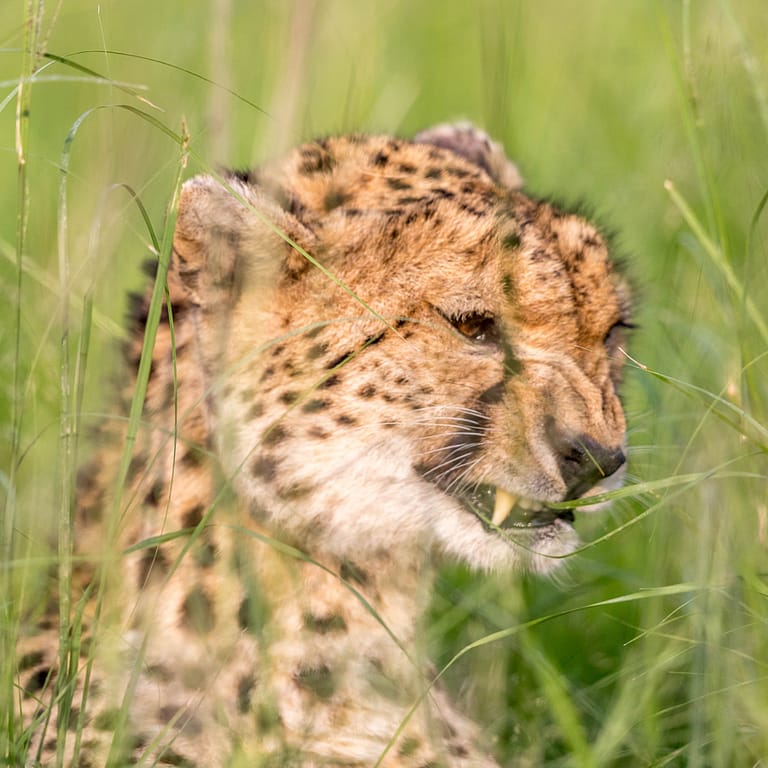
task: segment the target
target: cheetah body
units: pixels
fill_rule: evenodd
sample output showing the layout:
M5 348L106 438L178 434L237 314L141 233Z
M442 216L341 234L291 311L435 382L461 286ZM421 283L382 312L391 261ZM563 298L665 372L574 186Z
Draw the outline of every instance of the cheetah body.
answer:
M21 672L26 723L34 723L29 765L52 763L58 747L74 765L222 765L495 767L477 727L450 702L423 656L417 633L434 565L450 558L482 570L550 571L578 545L570 517L545 506L608 487L620 475L626 423L616 392L620 375L619 328L626 323L628 298L598 231L584 219L523 195L515 168L483 133L464 126L432 128L412 141L376 136L346 136L308 144L250 174L192 178L183 188L168 279L168 304L158 327L141 429L126 482L115 492L123 441L103 451L83 480L78 506L80 555L96 564L84 576L92 591L80 620L87 642L65 676L49 677L53 631L29 639L38 666ZM49 721L39 715L62 690L74 691L68 723L83 721L81 738L62 725L62 705ZM139 300L129 357L135 367L143 349L149 301Z

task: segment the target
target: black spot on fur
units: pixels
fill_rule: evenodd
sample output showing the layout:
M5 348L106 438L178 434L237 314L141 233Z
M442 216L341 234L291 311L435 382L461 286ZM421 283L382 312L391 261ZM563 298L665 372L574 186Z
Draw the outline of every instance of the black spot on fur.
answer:
M258 457L253 463L251 468L252 474L256 477L269 482L273 480L276 473L277 463L274 459L267 457Z
M39 664L43 661L44 655L41 651L33 651L22 656L17 663L18 671L23 672Z
M202 588L198 586L192 589L185 599L182 608L182 617L186 626L193 631L199 634L207 634L214 628L215 622L212 601Z
M293 678L296 684L300 687L311 692L319 698L324 700L329 698L333 695L336 685L331 671L327 665L322 665L318 667L301 667L294 673Z
M205 463L207 456L206 451L200 446L194 444L189 446L182 458L182 462L186 467L193 468L201 466Z
M361 347L366 349L372 346L381 342L385 335L386 330L383 330L366 338L364 342ZM400 327L400 320L398 323L398 327Z
M415 753L419 748L421 744L420 740L415 737L405 737L398 749L398 753L402 756L409 756Z
M284 426L280 424L275 424L264 432L262 436L262 444L266 446L273 446L279 443L287 437L288 433Z
M236 179L246 184L250 184L252 182L254 174L252 170L248 169L235 169L230 171L230 175Z
M209 541L202 540L198 542L194 552L194 560L197 565L203 569L211 567L216 561L217 557L217 551L215 546Z
M139 568L138 585L140 589L145 585L151 577L155 578L160 577L167 573L168 565L165 555L159 547L152 547L142 552Z
M340 366L347 361L350 356L350 353L345 353L335 358L325 365L326 370L332 370Z
M67 730L72 731L78 730L78 722L80 715L80 708L72 707L69 712L67 723Z
M313 146L302 149L302 156L303 160L299 167L299 172L306 175L313 175L319 173L327 173L333 170L336 165L336 161L332 154L318 145Z
M258 419L263 415L264 411L264 405L260 402L255 402L249 409L246 415L246 419L249 421Z
M373 155L370 162L377 167L384 167L388 163L389 157L385 152L380 151Z
M186 512L184 514L182 518L183 526L186 528L194 528L198 526L202 520L205 512L205 508L204 505L198 504L193 507Z
M387 184L391 189L396 190L402 190L411 189L412 185L402 179L398 178L387 178Z
M358 423L356 418L347 414L340 414L335 418L336 423L342 426L349 426L354 425Z
M175 766L178 768L198 768L195 762L185 757L171 748L165 748L162 752L157 761L156 765L166 765Z
M340 571L340 575L343 580L350 582L355 582L360 585L363 586L367 585L369 579L368 574L351 561L345 561L341 563Z
M25 696L29 696L38 692L45 686L51 670L47 667L44 667L37 670L28 677L24 685Z
M349 199L350 195L344 193L339 190L330 190L326 195L324 199L323 204L325 211L329 212L342 205Z
M363 398L368 399L373 398L376 394L376 387L372 384L366 384L358 390L358 395Z
M237 687L237 706L238 710L241 714L245 714L250 710L251 696L257 682L255 676L251 675L245 675L238 680Z
M78 495L88 493L92 493L98 489L99 483L99 473L100 467L98 463L94 461L87 464L79 468L77 473L76 482L77 491Z
M145 667L146 673L148 677L159 682L168 683L174 678L173 672L167 666L160 664L152 664Z
M452 166L446 168L446 172L450 175L456 178L462 179L467 177L471 174L467 170Z
M165 485L161 482L157 480L151 487L145 496L144 503L154 507L158 506L164 495Z
M338 615L320 616L316 616L307 612L304 616L304 626L309 630L321 634L325 634L346 631L347 625L343 617Z
M294 501L307 496L313 491L312 486L299 483L294 483L287 487L278 490L278 495L282 500L289 501Z
M174 380L169 380L165 385L162 401L162 408L165 409L169 408L173 405L176 395L176 388Z
M256 713L256 719L259 733L266 733L275 729L281 724L281 718L278 709L273 705L267 702L263 702L258 705ZM274 764L274 768L284 765L288 766L294 764L293 762L284 763L280 762ZM268 764L264 763L265 768L269 768Z
M433 167L428 169L425 173L425 178L434 179L440 179L442 175L442 168Z
M318 399L314 398L307 401L301 406L301 410L306 413L314 413L325 409L330 405L330 401L323 399Z
M184 732L188 736L195 736L199 735L202 729L202 725L197 718L188 714L187 709L183 704L165 704L158 709L157 716L159 721L165 723L173 723L173 727ZM172 762L171 765L194 765L194 763L190 763L187 758L179 756L183 762ZM168 762L167 751L165 751L160 763L166 764Z
M258 599L256 595L248 594L241 602L238 611L238 624L241 629L255 635L260 633L267 618L266 613L266 607L261 600Z
M116 707L103 710L94 717L93 723L94 729L105 732L114 732L120 720L120 709Z
M281 394L279 398L280 402L286 405L289 405L297 401L300 394L294 391L288 390Z
M340 376L334 374L325 379L320 385L319 383L318 389L325 389L334 387L339 384L340 380Z
M166 724L173 720L177 720L183 717L183 706L180 706L172 704L168 704L160 707L157 713L157 716L160 721Z
M141 455L138 455L131 458L127 475L128 482L132 481L143 471L147 464L147 460L145 456Z
M321 357L327 353L328 349L328 345L325 343L319 343L311 346L307 351L305 356L307 360L311 361Z
M507 233L502 237L501 244L504 249L511 250L517 250L520 246L520 238L518 234L513 232L514 233Z

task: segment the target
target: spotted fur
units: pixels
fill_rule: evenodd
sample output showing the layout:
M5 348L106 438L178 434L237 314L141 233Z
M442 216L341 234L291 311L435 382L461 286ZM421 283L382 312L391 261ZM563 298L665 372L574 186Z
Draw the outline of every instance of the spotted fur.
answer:
M345 136L305 144L272 164L219 181L200 175L184 184L168 281L170 301L159 327L141 432L122 496L113 497L121 437L81 474L79 542L85 590L81 652L65 672L57 671L56 626L50 618L23 644L18 673L31 765L53 764L57 745L71 765L296 766L495 767L479 729L451 703L419 651L418 625L435 566L451 558L483 570L550 571L577 546L571 515L545 506L614 484L624 461L624 417L618 397L621 328L628 324L628 295L599 232L585 219L524 195L516 169L483 133L464 125L436 127L408 141L385 136ZM536 509L501 529L491 522L493 487L535 502ZM134 367L141 353L149 300L137 300L128 358Z

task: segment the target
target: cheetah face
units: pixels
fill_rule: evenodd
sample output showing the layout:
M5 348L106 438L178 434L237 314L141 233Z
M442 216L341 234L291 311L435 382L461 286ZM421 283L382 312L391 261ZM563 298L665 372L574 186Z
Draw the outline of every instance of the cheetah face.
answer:
M618 486L625 462L625 420L617 392L621 371L621 343L628 320L627 291L609 261L606 245L594 228L580 218L514 195L494 223L498 229L490 251L478 261L493 264L494 285L467 306L460 297L472 296L470 285L464 284L460 295L454 293L458 280L436 312L444 322L445 357L456 356L447 370L474 370L478 386L457 408L446 407L441 416L451 435L427 426L433 436L419 468L420 474L481 519L485 532L518 549L517 559L527 567L546 571L575 545L573 512L552 510L547 504L595 494ZM495 565L496 544L477 549ZM445 381L451 373L436 376Z
M205 176L186 184L175 237L175 257L198 310L198 342L222 464L258 524L286 532L303 547L344 558L393 547L425 549L459 558L479 568L517 567L546 572L577 546L573 512L554 511L547 505L592 494L617 484L625 461L625 420L618 396L623 328L628 325L628 295L597 229L580 217L526 197L511 184L511 164L477 161L478 140L495 152L482 134L471 134L471 153L442 141L414 143L374 137L330 139L301 147L281 162L247 177L228 178L227 189Z

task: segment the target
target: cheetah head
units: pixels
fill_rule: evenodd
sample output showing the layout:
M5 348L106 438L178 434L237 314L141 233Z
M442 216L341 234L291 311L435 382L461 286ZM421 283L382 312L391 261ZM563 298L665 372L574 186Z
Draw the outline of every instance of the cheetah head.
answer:
M184 187L176 231L174 265L196 308L196 332L212 426L223 467L256 522L287 535L309 551L348 557L392 548L450 555L479 568L519 567L544 573L577 547L573 512L550 509L552 503L579 498L617 485L625 462L625 420L618 396L623 328L628 325L628 295L600 233L585 219L523 195L515 168L483 133L465 126L435 129L407 142L384 137L336 137L302 146L277 163L218 182L207 176L193 178Z

